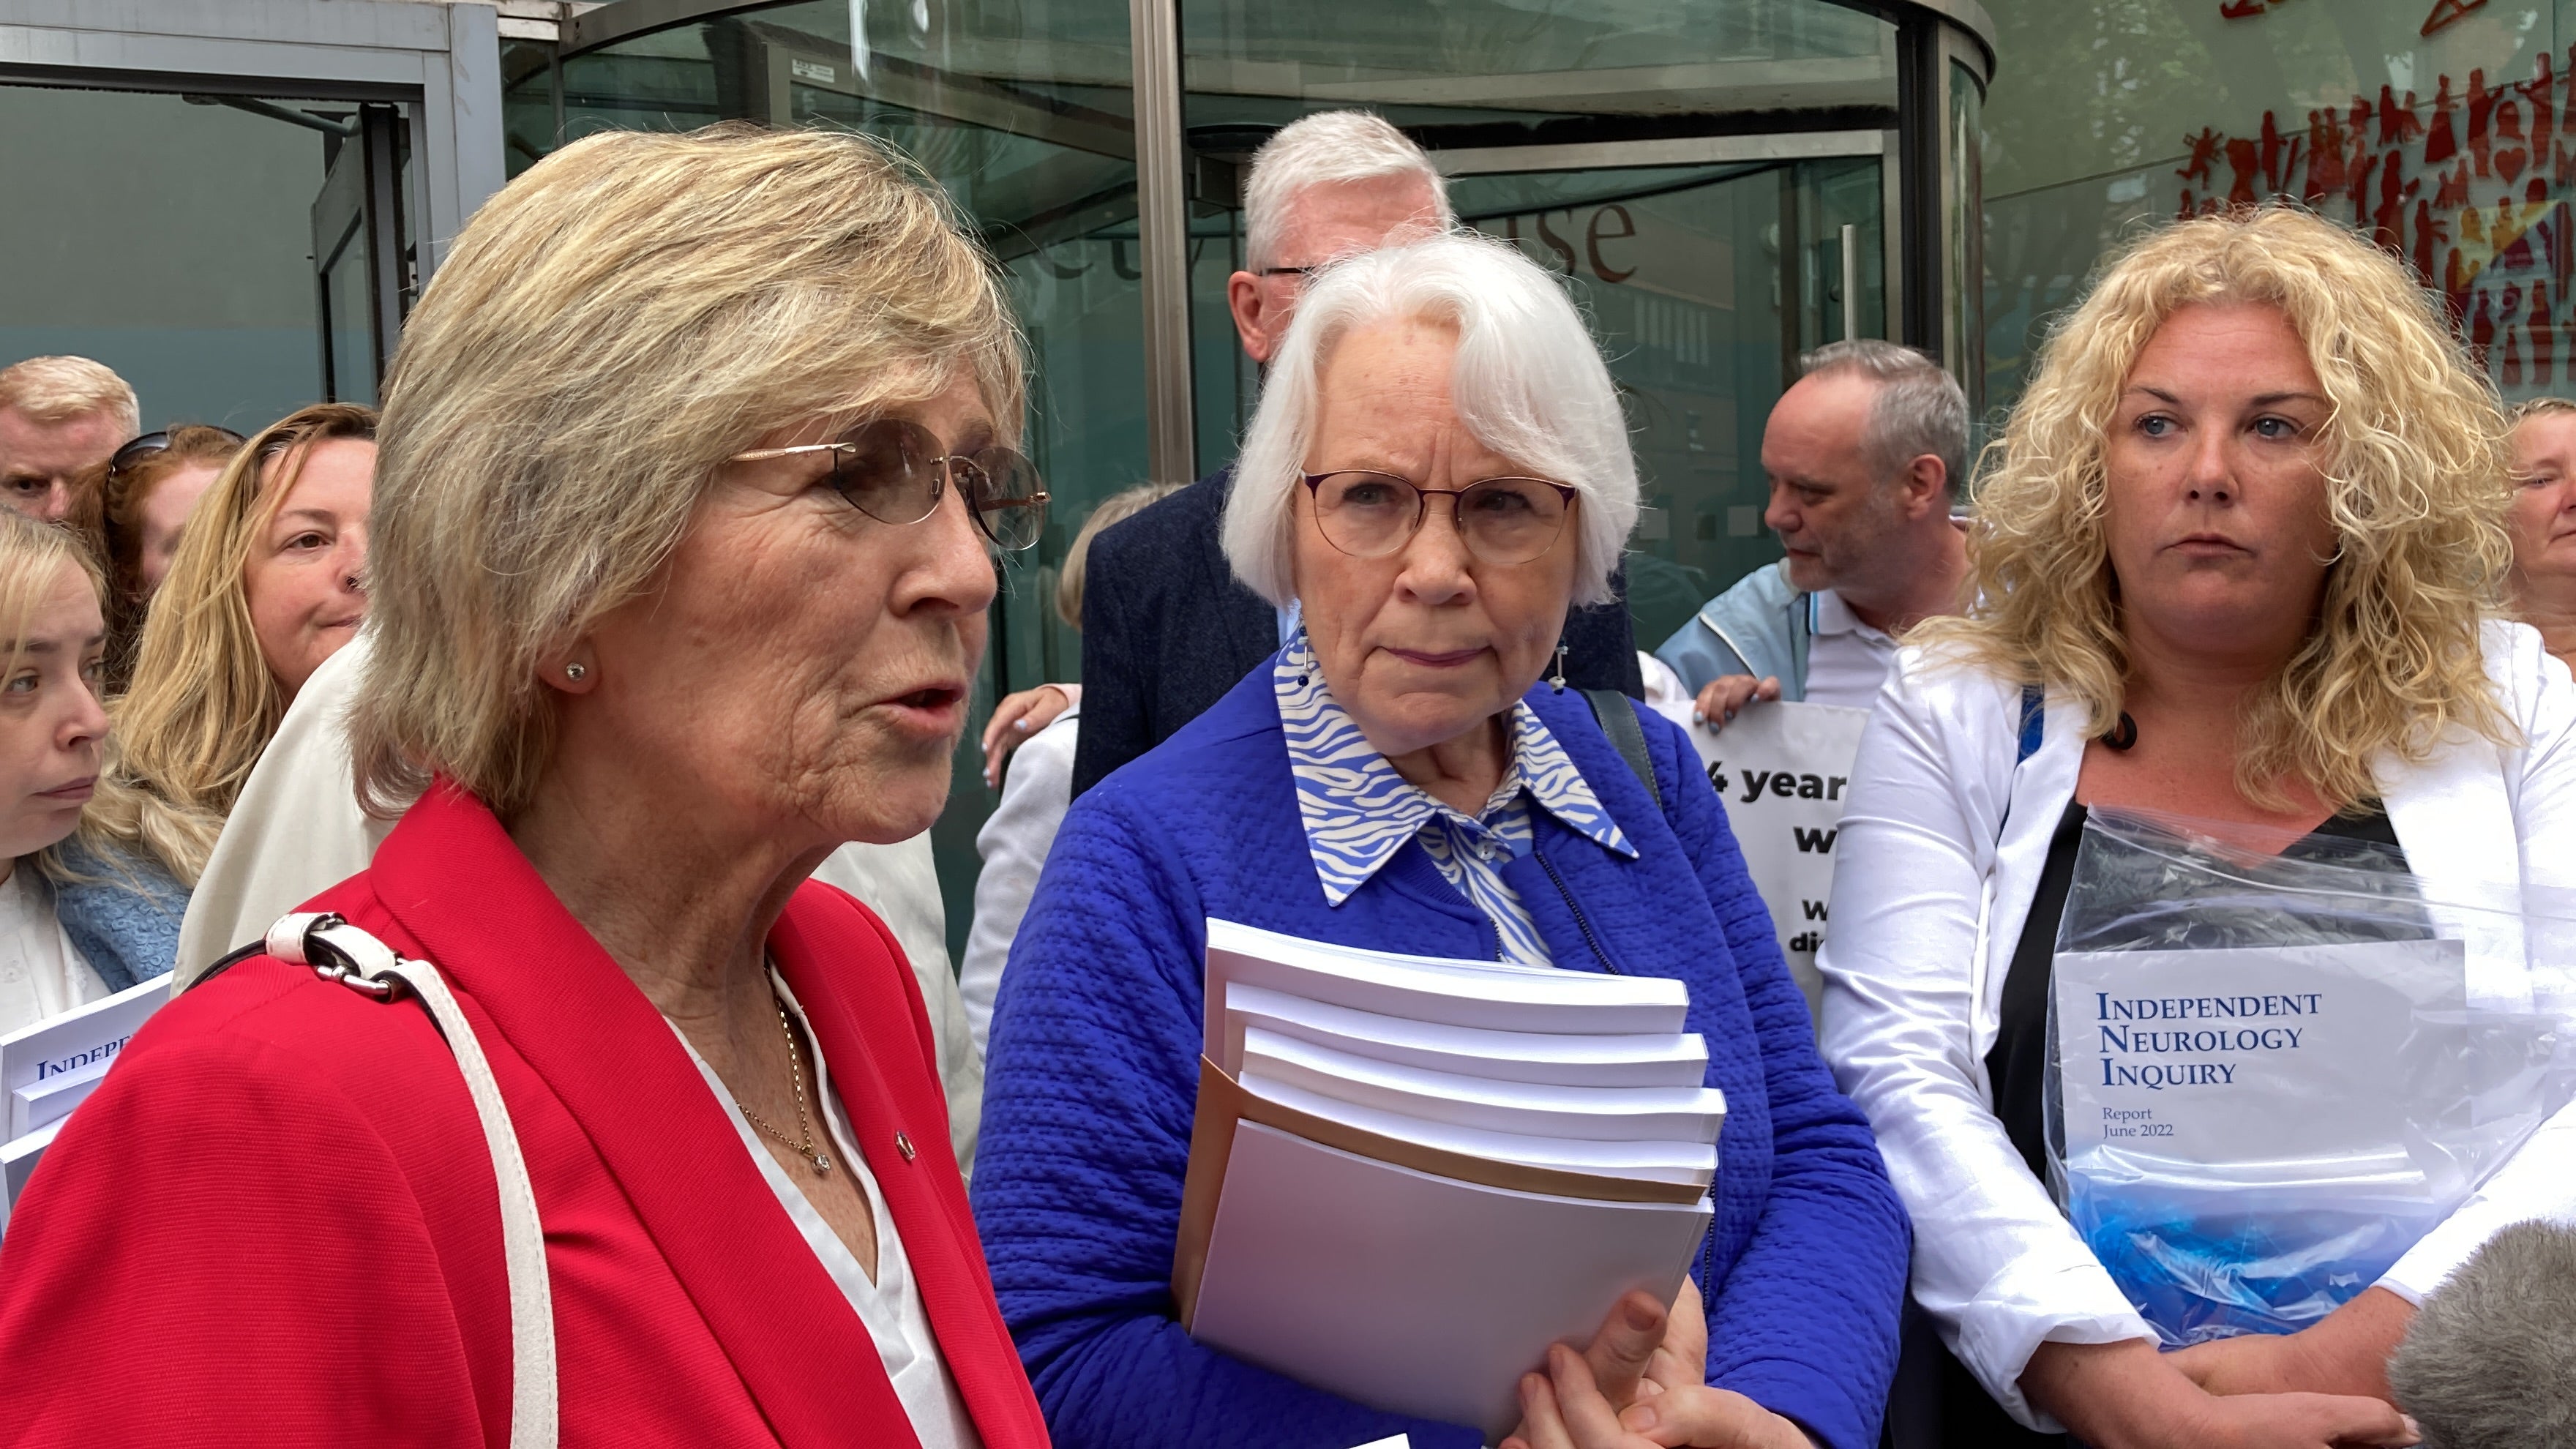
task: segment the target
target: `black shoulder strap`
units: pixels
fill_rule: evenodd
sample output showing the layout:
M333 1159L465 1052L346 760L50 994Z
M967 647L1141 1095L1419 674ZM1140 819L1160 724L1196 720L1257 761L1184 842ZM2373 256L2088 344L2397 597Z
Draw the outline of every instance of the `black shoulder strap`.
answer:
M1582 689L1582 694L1611 743L1660 809L1662 804L1653 764L1640 723L1627 696L1613 689Z
M184 988L191 990L204 984L240 962L265 954L267 949L264 937L238 948L227 954L210 965Z

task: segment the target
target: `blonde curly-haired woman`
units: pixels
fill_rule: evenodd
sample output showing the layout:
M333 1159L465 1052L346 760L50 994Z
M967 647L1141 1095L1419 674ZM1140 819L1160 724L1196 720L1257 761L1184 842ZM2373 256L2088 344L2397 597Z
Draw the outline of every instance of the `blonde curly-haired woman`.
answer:
M2576 1208L2576 1120L2556 1122L2379 1281L2300 1334L2230 1339L2160 1356L2151 1330L2053 1202L2041 1176L2050 962L2086 809L2131 806L2270 829L2292 850L2361 838L2398 851L2430 888L2500 881L2562 886L2576 875L2576 698L2531 629L2495 618L2509 556L2501 411L2413 278L2363 240L2307 213L2277 208L2185 223L2147 237L2113 265L2044 349L2033 384L1989 456L1971 546L1978 614L1925 627L1903 649L1857 760L1824 953L1824 1047L1839 1082L1868 1112L1917 1229L1913 1295L1964 1367L1944 1396L1949 1441L2009 1445L2066 1430L2094 1445L2413 1443L2387 1391L2385 1365L2420 1297L2505 1224Z

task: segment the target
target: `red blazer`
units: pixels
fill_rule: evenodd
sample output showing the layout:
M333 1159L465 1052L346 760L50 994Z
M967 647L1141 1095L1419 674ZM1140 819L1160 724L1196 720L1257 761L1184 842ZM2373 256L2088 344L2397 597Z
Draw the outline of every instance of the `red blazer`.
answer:
M188 990L144 1027L39 1165L0 1244L0 1444L505 1445L510 1403L509 1319L496 1179L456 1061L417 1002L383 1004L262 955ZM364 871L316 900L446 975L487 1051L526 1155L545 1232L558 1350L563 1444L914 1446L916 1441L867 1331L791 1223L669 1026L549 890L482 804L442 788L409 812ZM924 1006L895 941L873 914L839 891L809 883L791 900L769 944L810 1019L915 1272L941 1349L986 1446L1035 1449L1048 1435L994 1297L954 1159Z

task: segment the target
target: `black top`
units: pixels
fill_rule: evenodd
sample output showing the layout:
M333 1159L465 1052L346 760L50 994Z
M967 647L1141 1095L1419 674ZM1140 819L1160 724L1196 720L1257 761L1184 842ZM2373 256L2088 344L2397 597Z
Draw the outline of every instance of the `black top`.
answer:
M2035 1177L2046 1180L2044 1083L2054 956L2087 816L2083 803L2070 801L2054 832L2033 900L2011 961L2001 1004L1998 1037L1985 1060L1998 1116ZM2373 799L2355 813L2334 816L2281 852L2286 857L2323 862L2387 863L2391 857L2402 866L2403 852L2381 803ZM2353 843L2387 848L2383 851L2353 852Z
M2086 806L2070 801L2056 828L2005 983L1997 1040L1985 1060L2000 1120L2034 1176L2046 1181L2045 1086L2053 960L2087 818ZM1964 1367L1932 1341L1919 1350L1934 1359L1940 1426L1931 1439L1943 1449L2066 1449L2076 1443L2068 1435L2035 1433L2012 1421ZM2403 868L2403 852L2384 809L2374 800L2358 813L2334 817L2284 851L2283 855L2312 861Z
M1077 739L1071 791L1077 796L1120 766L1150 750L1214 704L1279 648L1277 611L1235 579L1220 547L1220 525L1231 482L1231 466L1169 496L1095 536L1088 556L1082 613L1082 726ZM1569 650L1564 673L1570 687L1644 693L1621 572L1611 582L1619 597L1608 604L1569 609L1563 631Z

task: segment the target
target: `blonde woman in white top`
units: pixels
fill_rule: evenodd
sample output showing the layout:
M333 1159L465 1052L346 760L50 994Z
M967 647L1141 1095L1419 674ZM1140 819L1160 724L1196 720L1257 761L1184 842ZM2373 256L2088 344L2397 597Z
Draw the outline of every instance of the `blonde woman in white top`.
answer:
M2413 1443L2387 1390L2386 1363L2420 1300L2492 1234L2517 1219L2576 1211L2576 1117L2552 1121L2470 1201L2369 1288L2300 1334L2235 1338L2160 1355L2150 1328L2056 1206L2039 1176L2048 962L2084 810L2124 805L2270 828L2287 844L2318 836L2382 840L2437 892L2486 883L2564 887L2576 877L2576 698L2530 629L2492 621L2509 559L2500 408L2410 277L2360 238L2305 213L2277 209L2182 224L2147 238L2114 266L2056 334L1988 466L1971 547L1979 615L1922 629L1901 654L1857 759L1824 952L1824 1047L1840 1084L1867 1110L1916 1227L1913 1294L1975 1383L1948 1400L1996 1407L1945 1424L1955 1442L2045 1442L2060 1426L2098 1446Z
M101 571L70 531L0 511L0 1034L13 1032L168 971L186 893L149 852L111 838L92 817L92 802L100 796L109 722L98 695L106 644Z

